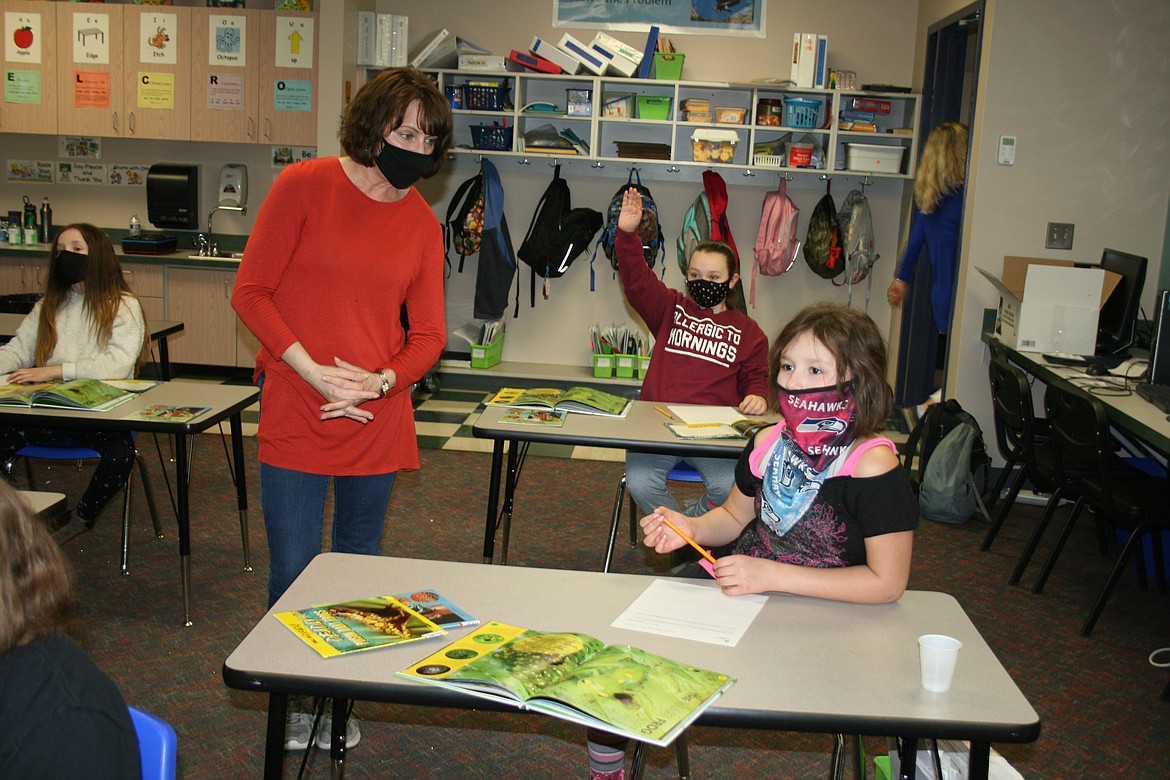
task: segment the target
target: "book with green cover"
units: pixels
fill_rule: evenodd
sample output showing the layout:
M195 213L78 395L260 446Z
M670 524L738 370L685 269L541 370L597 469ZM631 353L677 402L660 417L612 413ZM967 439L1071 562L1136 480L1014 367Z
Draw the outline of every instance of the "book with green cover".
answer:
M532 388L521 390L514 388L503 388L491 399L484 403L489 406L502 406L537 409L544 409L606 416L625 417L633 401L595 388L579 386L563 390L552 388Z
M659 746L667 746L735 681L729 676L683 664L627 645L607 645L593 637L580 633L535 631L493 621L396 674L404 679L440 686L515 707L537 712Z
M519 408L509 408L500 417L500 423L541 426L546 427L563 427L568 412L545 409Z
M406 600L395 596L379 596L356 600L317 605L306 609L277 613L273 616L321 655L326 658L419 640L447 633L444 629L408 606Z
M136 391L116 386L99 380L81 379L62 383L11 385L0 386L0 405L9 406L41 407L98 411L105 411L128 401L136 395Z

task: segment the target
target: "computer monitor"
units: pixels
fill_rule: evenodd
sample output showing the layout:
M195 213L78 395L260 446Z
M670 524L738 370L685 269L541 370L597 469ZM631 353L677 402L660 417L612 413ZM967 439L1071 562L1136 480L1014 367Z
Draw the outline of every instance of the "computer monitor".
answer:
M1099 267L1121 275L1121 280L1101 309L1098 326L1097 355L1111 355L1123 352L1134 343L1135 330L1146 273L1148 259L1112 249L1104 249Z

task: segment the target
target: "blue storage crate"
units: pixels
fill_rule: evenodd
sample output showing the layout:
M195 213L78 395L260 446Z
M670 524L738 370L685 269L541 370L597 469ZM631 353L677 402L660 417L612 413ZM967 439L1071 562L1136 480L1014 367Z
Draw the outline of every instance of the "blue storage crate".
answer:
M800 129L813 129L817 127L822 103L818 100L801 98L784 98L785 126Z

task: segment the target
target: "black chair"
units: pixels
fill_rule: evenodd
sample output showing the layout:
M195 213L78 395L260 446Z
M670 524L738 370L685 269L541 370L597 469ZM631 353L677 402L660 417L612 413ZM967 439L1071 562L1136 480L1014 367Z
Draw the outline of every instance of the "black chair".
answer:
M1110 527L1130 533L1080 632L1084 636L1090 635L1122 572L1146 536L1150 535L1153 541L1155 568L1160 592L1166 593L1166 570L1160 531L1170 530L1170 480L1164 477L1147 474L1125 463L1114 451L1115 444L1103 402L1067 381L1061 380L1049 385L1045 397L1045 406L1050 425L1056 468L1061 478L1078 484L1082 490L1078 504L1088 503ZM1070 515L1034 587L1034 592L1041 592L1080 514L1075 510ZM1135 558L1139 585L1145 591L1148 587L1143 556Z
M1023 371L1009 362L1003 352L993 350L989 368L989 381L993 405L993 422L997 446L1006 463L994 486L988 505L993 505L1011 475L1015 474L1001 506L985 536L980 548L983 552L989 550L1025 482L1031 482L1036 492L1051 493L1056 489L1051 452L1048 442L1048 425L1046 419L1035 417L1030 386Z

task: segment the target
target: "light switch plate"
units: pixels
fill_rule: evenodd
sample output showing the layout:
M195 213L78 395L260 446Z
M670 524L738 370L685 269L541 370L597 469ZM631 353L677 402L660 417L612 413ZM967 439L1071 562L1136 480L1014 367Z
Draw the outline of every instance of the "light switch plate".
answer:
M1049 249L1068 250L1072 249L1074 229L1074 224L1070 223L1048 223L1047 227L1045 248Z

